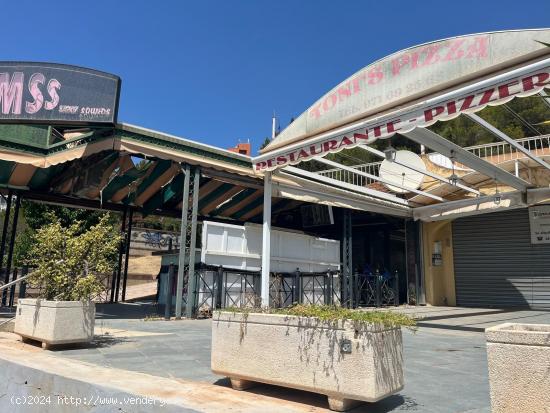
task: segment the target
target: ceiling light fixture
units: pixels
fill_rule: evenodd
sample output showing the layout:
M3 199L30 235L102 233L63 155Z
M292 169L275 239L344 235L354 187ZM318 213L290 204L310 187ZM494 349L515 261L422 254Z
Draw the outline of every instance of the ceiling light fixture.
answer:
M455 165L454 150L451 150L450 158L452 166L452 173L450 177L449 178L451 185L456 186L458 183L460 178L458 176L455 172Z
M391 162L395 161L396 157L396 149L391 146L391 142L389 140L388 142L388 147L384 150L385 158L387 161Z
M496 180L496 175L495 177L495 182L496 188L495 195L493 201L495 205L499 205L501 203L502 197L499 191L498 187L498 183Z

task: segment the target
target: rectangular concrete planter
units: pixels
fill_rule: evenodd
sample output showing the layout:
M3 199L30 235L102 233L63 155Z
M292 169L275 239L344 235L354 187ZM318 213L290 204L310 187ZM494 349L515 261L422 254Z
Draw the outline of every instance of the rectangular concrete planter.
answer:
M487 350L492 413L535 413L550 412L550 325L505 323L486 329Z
M61 344L90 342L93 338L95 319L95 303L91 302L71 301L53 301L38 299L19 299L17 307L14 332L25 338L40 341L47 346Z
M212 342L211 367L213 372L230 378L234 388L243 389L256 382L278 385L328 395L330 409L341 411L349 409L359 401L375 402L401 390L404 385L401 329L372 325L361 327L350 321L327 322L314 318L269 314L247 314L227 312L214 313L212 321Z

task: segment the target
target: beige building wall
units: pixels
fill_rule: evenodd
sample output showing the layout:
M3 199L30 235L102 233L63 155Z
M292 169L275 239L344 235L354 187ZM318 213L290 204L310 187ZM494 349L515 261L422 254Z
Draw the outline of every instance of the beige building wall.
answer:
M452 306L456 306L453 247L452 242L452 225L451 221L441 221L437 222L424 222L422 225L422 232L425 290L427 304L441 306L447 305ZM442 261L440 265L434 265L432 258L438 247L436 243L440 245Z

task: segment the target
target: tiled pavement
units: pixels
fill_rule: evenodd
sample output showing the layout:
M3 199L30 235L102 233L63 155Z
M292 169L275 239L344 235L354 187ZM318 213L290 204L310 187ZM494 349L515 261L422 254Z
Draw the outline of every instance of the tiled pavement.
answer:
M405 387L400 393L377 403L362 406L353 411L374 413L407 411L432 413L490 413L485 339L481 328L509 320L531 322L550 323L550 313L533 311L507 312L489 310L434 308L409 308L404 311L425 314L417 332L404 331ZM136 304L109 306L98 309L97 333L102 333L93 345L87 348L58 350L51 354L96 364L143 372L158 376L178 378L227 385L227 381L210 373L210 320L187 320L175 321L151 320L148 316L156 309ZM316 406L325 406L326 399L317 395L269 386L258 386L254 392L302 402Z

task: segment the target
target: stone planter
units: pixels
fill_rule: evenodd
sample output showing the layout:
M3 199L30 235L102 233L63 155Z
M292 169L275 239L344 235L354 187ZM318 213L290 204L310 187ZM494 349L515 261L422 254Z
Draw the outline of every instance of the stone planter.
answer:
M91 302L71 301L52 301L37 299L20 299L18 302L14 329L14 333L18 334L26 339L41 341L45 347L58 344L79 343L89 342L93 339L95 319L95 303Z
M492 413L529 413L550 412L550 325L505 323L486 329L487 349Z
M212 321L212 341L211 368L214 373L230 377L234 388L242 390L258 382L271 384L324 394L328 396L329 406L332 410L343 411L352 407L360 401L375 402L401 390L404 386L402 350L402 334L400 328L387 328L376 325L357 327L351 321L325 322L317 319L283 315L220 312L214 314Z

